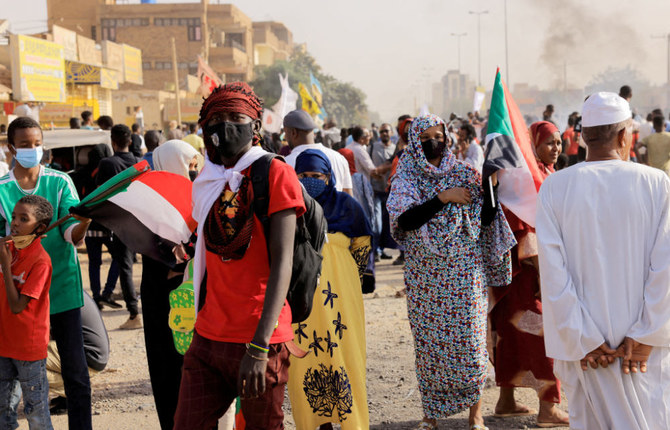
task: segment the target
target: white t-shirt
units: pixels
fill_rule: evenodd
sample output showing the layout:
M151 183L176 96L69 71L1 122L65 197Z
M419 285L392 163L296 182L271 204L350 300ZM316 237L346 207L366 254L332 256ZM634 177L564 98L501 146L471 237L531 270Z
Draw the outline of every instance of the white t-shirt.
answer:
M296 160L299 154L308 149L315 149L324 153L330 161L336 181L335 187L337 191L341 191L344 189L353 189L353 186L348 162L344 157L336 151L326 147L318 143L313 144L306 144L295 147L289 155L285 157L286 162L295 169Z
M369 179L371 174L371 171L375 169L376 167L372 161L368 151L368 147L359 143L355 141L345 147L353 152L355 161L355 165L357 172L362 174Z

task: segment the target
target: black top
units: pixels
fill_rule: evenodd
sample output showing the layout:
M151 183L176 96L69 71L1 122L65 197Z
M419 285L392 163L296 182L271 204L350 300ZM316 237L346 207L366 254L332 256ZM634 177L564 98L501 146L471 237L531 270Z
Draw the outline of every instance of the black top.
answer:
M129 151L134 155L139 158L143 156L141 149L142 138L137 134L133 133L132 135L131 133L131 143L129 147Z
M100 163L96 180L96 183L99 185L105 182L117 174L137 163L138 159L131 152L115 152L113 156L103 159Z
M437 196L419 205L412 207L400 215L398 219L398 223L400 228L405 231L411 231L419 228L433 218L446 204L441 202ZM484 187L484 192L481 216L481 222L483 226L487 226L491 224L494 219L497 212L498 201L497 198L497 192L498 184L493 189L493 200L490 187L487 180Z
M417 206L412 207L400 215L398 219L398 223L400 228L405 231L412 231L417 229L432 219L446 204L442 203L437 196Z

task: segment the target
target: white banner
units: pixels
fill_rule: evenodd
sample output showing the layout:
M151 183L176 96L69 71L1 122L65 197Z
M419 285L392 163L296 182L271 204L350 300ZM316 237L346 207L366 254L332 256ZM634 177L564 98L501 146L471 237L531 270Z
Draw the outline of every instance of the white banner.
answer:
M279 101L272 107L272 111L279 116L280 120L283 121L283 118L290 112L296 109L297 105L298 98L298 94L294 90L290 88L288 80L288 72L285 76L279 75L282 91Z

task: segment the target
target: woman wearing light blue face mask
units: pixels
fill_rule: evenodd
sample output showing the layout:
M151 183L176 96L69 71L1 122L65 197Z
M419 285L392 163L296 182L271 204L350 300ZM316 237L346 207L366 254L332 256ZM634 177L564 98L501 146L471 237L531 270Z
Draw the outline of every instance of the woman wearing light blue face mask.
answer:
M366 371L365 323L361 280L368 264L371 245L371 227L360 204L348 194L336 191L334 175L328 158L321 150L309 149L300 153L296 160L295 168L301 183L309 194L321 205L328 224L328 239L323 248L323 262L320 283L317 289L311 313L307 320L293 326L295 335L294 342L302 348L312 351L307 357L291 362L288 387L296 429L332 429L332 423L338 423L343 430L369 428L369 419L365 385ZM335 393L337 399L330 398L327 393ZM319 381L330 381L325 388ZM347 380L348 384L341 384L342 380Z
M84 352L80 309L83 305L83 293L82 278L75 246L82 243L91 220L78 217L68 219L57 227L48 232L41 243L51 258L53 269L50 291L50 315L51 334L57 345L61 357L63 378L67 395L68 419L71 428L91 429L91 394L88 368ZM47 199L54 209L54 221L69 214L69 209L80 202L71 178L67 174L39 165L43 155L42 142L42 130L36 121L28 117L16 118L9 126L7 135L10 151L16 160L14 168L0 180L0 231L4 236L10 234L9 227L11 221L8 217L17 201L26 195L38 195Z

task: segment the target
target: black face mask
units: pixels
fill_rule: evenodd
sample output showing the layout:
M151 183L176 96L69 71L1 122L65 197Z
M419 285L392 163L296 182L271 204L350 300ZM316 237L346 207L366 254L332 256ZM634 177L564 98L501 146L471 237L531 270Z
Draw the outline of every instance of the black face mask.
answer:
M220 123L207 127L206 132L212 145L214 146L215 154L210 154L210 161L216 164L223 164L223 158L232 159L238 155L243 150L245 146L251 142L253 135L253 123L242 124L225 121Z
M425 156L427 160L438 158L442 155L446 147L446 141L442 142L438 141L435 139L431 139L422 142L422 148Z
M198 174L198 171L196 170L189 170L189 178L191 181L192 182L195 180Z

